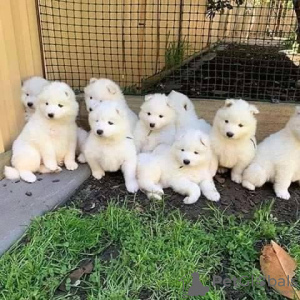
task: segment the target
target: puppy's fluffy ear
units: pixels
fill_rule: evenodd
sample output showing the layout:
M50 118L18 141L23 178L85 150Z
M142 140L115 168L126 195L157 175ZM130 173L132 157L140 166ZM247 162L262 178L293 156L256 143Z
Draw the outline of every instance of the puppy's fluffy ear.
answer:
M191 102L187 101L183 104L183 108L187 111L189 111L193 110L193 106Z
M145 102L146 102L152 99L154 95L153 94L152 94L145 95L145 99L144 97Z
M235 100L233 99L226 99L225 101L225 105L223 106L227 107L231 107L235 102Z
M118 89L116 85L112 83L109 83L106 87L109 93L112 94L116 94Z
M250 112L254 115L259 114L259 111L255 105L249 105L249 108Z
M209 147L210 145L209 135L208 137L207 135L202 133L201 131L199 134L199 136L201 144L205 146L205 147Z
M117 114L121 116L122 118L126 118L126 114L125 111L119 108L116 108L116 110Z
M95 77L91 78L90 79L90 84L91 84L97 81L97 78L93 78Z

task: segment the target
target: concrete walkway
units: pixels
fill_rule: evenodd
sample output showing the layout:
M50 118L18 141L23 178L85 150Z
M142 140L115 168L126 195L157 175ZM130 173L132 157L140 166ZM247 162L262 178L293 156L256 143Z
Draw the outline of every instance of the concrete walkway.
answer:
M64 203L75 191L90 175L90 168L86 165L81 165L77 170L72 172L65 170L58 174L47 174L38 176L38 181L32 184L29 184L22 181L9 181L5 179L0 182L0 256L4 252L17 240L21 237L32 219L43 214Z

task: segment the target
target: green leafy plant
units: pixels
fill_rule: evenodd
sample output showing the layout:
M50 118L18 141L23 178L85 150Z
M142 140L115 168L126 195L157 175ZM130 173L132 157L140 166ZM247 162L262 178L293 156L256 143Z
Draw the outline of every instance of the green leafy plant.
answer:
M169 41L170 32L167 37L166 43L165 60L165 69L169 69L180 64L188 55L188 52L190 48L190 46L186 39L184 38L178 41L174 41L170 42Z

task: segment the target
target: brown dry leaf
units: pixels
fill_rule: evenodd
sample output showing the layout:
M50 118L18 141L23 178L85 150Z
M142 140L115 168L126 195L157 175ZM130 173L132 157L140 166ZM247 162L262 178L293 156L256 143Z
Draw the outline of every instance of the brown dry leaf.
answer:
M71 284L76 286L80 283L80 279L84 274L88 274L92 273L93 268L93 264L91 260L83 260L79 265L79 267L71 272L62 282L59 287L59 290L63 291L67 291L66 285L67 279L70 279Z
M286 251L273 241L271 241L271 244L267 245L263 248L262 253L260 257L260 264L262 272L270 286L282 295L290 299L300 300L300 291L296 290L292 285L292 279L295 274L294 270L296 269L297 265L295 261Z

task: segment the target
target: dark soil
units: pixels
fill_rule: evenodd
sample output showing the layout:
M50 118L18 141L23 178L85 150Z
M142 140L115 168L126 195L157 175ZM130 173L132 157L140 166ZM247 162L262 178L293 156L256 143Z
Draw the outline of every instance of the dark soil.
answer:
M249 45L228 44L219 46L213 52L201 54L188 63L173 71L159 82L149 88L146 88L146 92L161 92L168 93L173 89L186 94L191 97L200 98L216 98L241 97L247 100L264 100L273 102L288 101L300 101L300 94L299 76L299 67L292 62L284 53L279 52L280 47ZM145 85L150 84L145 79ZM299 57L294 59L299 61Z
M252 192L245 189L241 186L231 181L228 174L223 177L217 177L216 186L221 195L221 200L217 203L211 202L202 196L194 205L186 205L182 202L184 197L175 193L170 190L165 190L165 208L166 212L178 209L190 220L196 220L202 215L206 215L212 212L206 208L210 205L214 205L229 214L233 214L245 218L252 218L254 212L264 203L269 203L272 199L276 199L272 209L273 215L282 221L292 222L298 219L300 215L300 189L298 184L294 184L290 187L291 199L287 200L276 198L271 184L267 184L263 187ZM139 211L143 211L148 210L153 202L149 200L141 191L134 195L127 193L121 172L107 174L100 182L92 177L85 182L71 198L69 202L80 208L84 213L91 214L97 213L106 208L112 198L121 203L126 201L129 206Z

